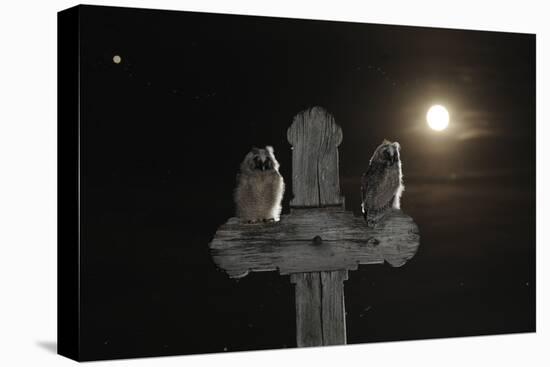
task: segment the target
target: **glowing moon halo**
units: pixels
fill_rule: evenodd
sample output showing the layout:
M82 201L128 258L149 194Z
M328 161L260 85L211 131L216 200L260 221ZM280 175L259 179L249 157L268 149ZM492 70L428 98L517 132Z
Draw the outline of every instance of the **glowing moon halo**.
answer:
M441 131L447 128L449 124L449 114L446 108L440 105L433 105L428 111L426 116L428 124L430 128L437 131Z

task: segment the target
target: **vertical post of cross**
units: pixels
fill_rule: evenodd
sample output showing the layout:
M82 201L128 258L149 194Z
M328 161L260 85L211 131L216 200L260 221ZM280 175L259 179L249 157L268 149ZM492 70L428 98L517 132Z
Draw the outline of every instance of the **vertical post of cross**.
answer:
M342 139L342 131L328 112L320 107L314 107L297 114L287 132L287 138L292 147L292 179L294 196L291 202L291 211L338 206L344 211L344 197L340 195L338 149ZM298 347L312 346L346 344L346 329L343 282L348 279L348 270L342 269L334 271L295 273L291 275L291 282L295 284L297 343Z

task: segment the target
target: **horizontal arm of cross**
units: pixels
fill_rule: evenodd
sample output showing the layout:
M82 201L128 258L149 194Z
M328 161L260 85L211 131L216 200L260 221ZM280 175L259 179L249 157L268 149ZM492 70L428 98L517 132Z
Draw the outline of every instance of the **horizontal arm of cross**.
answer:
M394 266L401 266L415 254L419 244L418 228L411 218L399 210L394 210L375 228L367 227L364 220L340 209L330 208L294 209L291 214L282 216L280 222L261 224L244 224L239 222L238 218L232 218L218 229L210 245L213 261L231 277L236 278L245 276L251 271L278 271L282 274L357 269L359 264L379 264L385 261Z

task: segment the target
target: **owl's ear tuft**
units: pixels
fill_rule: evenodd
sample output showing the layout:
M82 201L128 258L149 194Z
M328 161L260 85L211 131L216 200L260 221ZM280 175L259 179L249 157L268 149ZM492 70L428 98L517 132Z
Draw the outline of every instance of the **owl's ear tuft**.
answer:
M394 142L393 144L396 148L399 152L401 149L400 143L398 142Z
M270 154L274 154L274 150L272 146L266 146L265 148Z

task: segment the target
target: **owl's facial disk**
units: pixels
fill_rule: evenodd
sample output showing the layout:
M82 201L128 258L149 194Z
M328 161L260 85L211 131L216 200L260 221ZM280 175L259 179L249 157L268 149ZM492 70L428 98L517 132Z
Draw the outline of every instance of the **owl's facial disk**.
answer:
M399 147L398 143L391 143L393 144L388 144L381 147L380 150L378 157L379 161L380 161L384 162L387 166L391 166L398 162L399 160Z
M272 170L274 166L273 162L271 158L265 155L256 155L253 159L253 170L263 171Z

